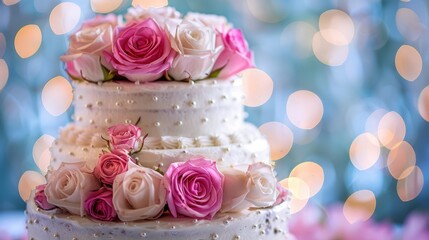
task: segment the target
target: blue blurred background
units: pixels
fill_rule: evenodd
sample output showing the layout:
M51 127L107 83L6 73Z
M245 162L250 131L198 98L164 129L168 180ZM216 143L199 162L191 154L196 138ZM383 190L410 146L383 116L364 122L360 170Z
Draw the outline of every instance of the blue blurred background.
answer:
M286 156L276 162L279 179L287 178L291 170L300 163L310 161L319 164L324 170L324 181L322 190L309 201L323 205L345 201L354 191L366 189L373 192L377 202L374 217L400 223L410 211L428 210L429 194L429 91L422 91L429 83L429 2L424 0L325 0L305 0L297 1L275 0L170 0L168 4L183 13L191 11L224 15L238 28L242 29L254 53L257 67L270 75L274 83L274 91L268 102L258 107L245 109L249 112L249 121L258 126L271 121L281 122L292 130L294 137L292 149ZM47 81L59 75L66 76L59 58L67 49L67 34L57 35L52 31L49 20L52 9L63 1L27 0L3 0L0 4L0 56L3 66L0 70L0 189L0 211L22 210L25 206L18 192L18 182L25 170L38 170L33 158L33 147L37 139L44 134L57 136L59 128L71 120L72 108L58 116L51 115L43 106L41 94ZM402 201L397 192L397 180L393 178L385 166L389 150L382 147L378 163L366 170L358 170L350 160L350 146L357 136L370 130L377 113L394 111L400 115L406 126L405 140L414 148L417 164L424 178L423 190L409 201ZM323 118L317 126L308 130L296 127L286 112L287 100L297 90L308 90L316 94L323 102ZM27 24L37 24L42 34L42 44L35 54L27 58L20 57L15 49L16 33ZM320 38L323 13L334 13L327 24L338 16L342 30L351 32L351 39L334 44ZM80 6L81 14L75 31L81 22L95 16L88 0L68 0ZM125 13L131 1L125 1L114 13ZM328 12L333 9L339 9L346 17L335 12ZM352 19L352 30L346 19ZM5 77L5 64L8 70L8 77ZM398 50L405 45L404 52ZM417 188L423 184L417 181ZM408 51L415 48L417 53Z

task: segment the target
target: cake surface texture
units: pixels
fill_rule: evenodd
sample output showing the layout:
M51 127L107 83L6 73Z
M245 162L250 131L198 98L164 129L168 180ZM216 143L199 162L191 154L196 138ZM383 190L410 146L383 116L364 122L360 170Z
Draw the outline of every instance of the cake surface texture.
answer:
M27 225L29 239L226 239L289 239L287 224L289 216L289 193L277 180L271 159L268 142L255 126L246 122L243 101L245 97L240 71L253 67L253 56L240 30L236 29L221 16L191 13L183 17L172 7L142 9L130 8L124 16L111 14L97 17L84 23L80 29L70 36L70 44L67 54L62 57L73 84L73 121L62 128L50 149L51 159L46 176L47 183L36 188L27 202Z

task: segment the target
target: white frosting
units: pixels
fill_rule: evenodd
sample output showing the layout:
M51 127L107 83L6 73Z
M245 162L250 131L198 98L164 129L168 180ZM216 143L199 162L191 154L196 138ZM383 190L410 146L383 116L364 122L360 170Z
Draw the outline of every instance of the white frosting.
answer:
M248 143L236 144L232 144L221 146L198 147L182 149L145 149L138 153L136 158L143 166L156 169L159 168L164 173L170 164L176 162L183 162L196 157L204 156L205 158L217 161L218 167L234 167L245 170L247 166L255 162L259 162L270 163L269 152L269 146L266 140L262 138L257 138ZM93 169L98 161L100 153L107 148L80 146L72 144L67 144L62 141L57 140L51 148L52 157L50 166L51 170L58 169L62 162L79 162L84 161L89 169ZM172 146L165 146L170 148L177 143L173 143Z
M211 80L199 81L194 83L161 81L137 85L129 82L108 82L98 85L85 82L74 82L74 99L75 113L74 117L77 125L84 126L88 128L106 128L115 124L128 123L136 123L140 117L139 126L152 137L170 136L193 137L208 135L223 134L230 134L242 125L244 116L242 102L243 96L242 81L237 79L229 80Z
M27 208L28 218L27 223L29 239L39 240L42 239L73 239L77 240L102 239L118 239L122 240L131 239L177 240L200 239L216 239L223 240L240 239L279 240L292 239L287 232L287 224L289 217L289 212L288 201L274 207L258 210L245 211L234 214L217 214L213 220L195 220L187 218L173 218L167 215L157 220L119 223L120 222L100 222L74 215L52 211L47 212L36 208L33 200L27 202Z

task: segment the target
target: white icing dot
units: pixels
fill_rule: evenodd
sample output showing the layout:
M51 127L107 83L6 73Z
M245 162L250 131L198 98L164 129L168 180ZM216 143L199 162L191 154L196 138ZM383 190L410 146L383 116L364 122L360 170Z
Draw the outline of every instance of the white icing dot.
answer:
M212 99L207 102L211 105L213 105L215 102L215 100L212 100Z
M111 119L107 118L105 119L105 123L111 123Z
M121 106L121 103L120 102L116 102L115 104L117 107Z
M180 109L180 106L178 105L173 105L173 109L176 110Z
M208 118L204 118L201 120L203 123L206 123L210 120Z
M48 227L45 226L43 229L44 231L48 231Z
M198 223L199 220L198 219L194 219L193 221L194 223Z
M175 229L177 227L173 225L172 227L171 225L171 229Z
M57 233L56 233L52 235L54 236L52 237L59 238L59 234Z
M224 100L226 100L228 97L226 95L222 95L221 99L222 98Z
M155 101L158 101L158 97L157 96L153 96L152 100L153 98L153 101L157 102Z
M212 234L211 237L213 240L215 240L219 238L219 235L217 234Z
M175 124L179 126L183 125L183 122L182 121L179 121Z
M78 121L82 121L83 119L80 115L77 119Z
M90 119L89 122L90 124L94 124L94 120Z
M117 89L119 91L121 91L123 88L121 86L117 86L116 90Z
M125 122L127 124L131 124L132 121L128 119L126 119Z
M141 235L140 236L144 238L145 237L148 235L144 232L143 232L139 234Z
M239 235L235 235L233 238L233 240L239 240L240 238L240 236Z
M228 122L228 120L229 119L225 118L221 121L224 123Z
M130 100L127 101L128 104L132 104L136 102L135 101L130 99Z
M100 101L96 101L96 105L98 106L102 106L102 102Z
M155 122L154 125L156 127L158 127L162 124L159 122Z

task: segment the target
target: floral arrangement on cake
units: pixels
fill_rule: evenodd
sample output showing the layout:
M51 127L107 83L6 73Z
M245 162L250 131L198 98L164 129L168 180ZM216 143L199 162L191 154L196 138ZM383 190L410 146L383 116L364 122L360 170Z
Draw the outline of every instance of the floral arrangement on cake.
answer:
M70 36L70 42L67 54L60 58L66 63L66 70L72 79L99 83L110 80L126 80L138 83L148 82L163 79L181 81L192 81L215 77L225 79L237 73L254 65L252 53L249 49L247 42L240 30L235 28L222 16L193 13L189 13L182 18L181 14L171 7L145 9L139 7L130 9L124 16L111 14L107 15L100 15L95 18L84 23L79 30Z
M174 217L187 217L195 219L211 219L219 212L238 212L252 208L262 208L274 206L288 199L288 192L277 181L272 166L264 163L255 163L250 165L246 171L242 171L232 168L218 169L215 161L203 157L199 157L183 162L172 163L164 173L156 169L147 168L140 165L133 156L141 150L146 136L142 136L140 128L132 124L121 124L109 127L106 149L99 157L97 165L92 171L88 170L83 162L73 163L63 163L58 169L47 174L47 184L37 187L34 199L37 206L45 211L52 211L58 208L75 215L86 216L96 220L105 221L132 221L158 218L167 212Z

